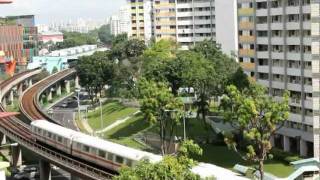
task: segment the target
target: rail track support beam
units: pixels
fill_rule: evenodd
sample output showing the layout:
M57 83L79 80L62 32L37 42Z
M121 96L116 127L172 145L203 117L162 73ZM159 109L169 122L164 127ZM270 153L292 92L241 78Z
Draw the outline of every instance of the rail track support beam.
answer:
M18 96L21 97L23 93L23 85L21 82L18 86Z
M15 167L20 167L22 164L22 153L21 148L18 144L17 146L12 146L12 166Z
M56 89L57 94L59 97L62 93L61 89L61 85L62 84L58 83Z
M43 180L51 180L51 168L50 163L44 160L40 160L39 162L40 172L40 179Z
M10 96L9 97L11 105L15 104L14 103L14 91L12 89L10 92Z
M79 80L79 76L76 76L75 79L75 88L80 88Z
M52 91L50 90L47 95L47 100L49 103L52 99Z
M33 84L33 83L32 79L29 79L28 82L28 87L30 88Z
M70 81L68 80L66 80L65 83L66 92L69 93L71 92L70 85Z
M1 145L3 145L7 144L7 139L6 135L5 135L1 133L0 135Z

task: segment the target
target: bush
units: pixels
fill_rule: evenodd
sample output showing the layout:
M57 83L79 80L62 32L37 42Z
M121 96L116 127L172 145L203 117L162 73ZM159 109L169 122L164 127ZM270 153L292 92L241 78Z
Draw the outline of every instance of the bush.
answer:
M291 162L300 160L303 158L301 158L297 155L293 153L283 151L283 150L275 148L274 147L271 151L272 156L273 154L273 159L285 162L285 163L290 164Z

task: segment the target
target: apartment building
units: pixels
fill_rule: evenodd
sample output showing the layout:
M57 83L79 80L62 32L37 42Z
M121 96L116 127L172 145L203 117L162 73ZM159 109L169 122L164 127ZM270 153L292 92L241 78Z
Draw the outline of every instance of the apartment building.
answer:
M129 36L135 38L143 39L147 42L149 42L153 36L153 14L152 12L153 0L127 0L127 2L131 10L131 31L129 32Z
M303 156L312 156L319 157L319 136L320 124L319 126L320 108L319 104L320 96L320 58L319 54L320 32L320 2L316 0L238 0L238 20L239 60L246 73L256 79L257 82L268 88L270 95L278 100L285 90L290 91L290 115L289 119L280 130L273 140L274 145L287 151L299 153Z
M131 10L129 6L122 6L119 11L110 18L110 22L111 34L116 36L117 35L122 34L124 33L129 34L131 26L130 27L131 22L130 15Z

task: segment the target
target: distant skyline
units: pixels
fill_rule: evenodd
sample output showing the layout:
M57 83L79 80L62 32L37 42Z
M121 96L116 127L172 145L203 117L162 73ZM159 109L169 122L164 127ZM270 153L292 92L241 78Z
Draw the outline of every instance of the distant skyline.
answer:
M19 15L27 15L32 14L36 16L36 24L47 24L52 22L61 21L74 20L80 18L86 19L90 19L105 20L105 19L118 11L120 7L126 4L126 0L13 0L13 4L3 5L0 6L0 16Z

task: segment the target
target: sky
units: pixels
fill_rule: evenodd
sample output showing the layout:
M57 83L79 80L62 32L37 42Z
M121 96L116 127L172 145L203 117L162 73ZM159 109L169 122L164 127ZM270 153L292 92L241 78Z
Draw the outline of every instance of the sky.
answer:
M104 20L112 14L117 12L121 6L126 4L126 0L13 0L13 4L4 5L0 5L0 16L34 14L36 19L36 24L48 24L54 21L64 21L71 20L79 18L90 19Z

